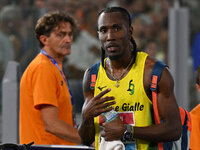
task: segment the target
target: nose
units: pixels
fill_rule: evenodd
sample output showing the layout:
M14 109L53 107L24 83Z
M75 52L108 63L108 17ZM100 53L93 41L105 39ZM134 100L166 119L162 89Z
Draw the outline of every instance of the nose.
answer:
M66 35L64 39L65 42L68 43L72 43L73 38L74 37L70 35Z
M107 39L108 41L116 39L115 38L115 36L113 31L112 30L108 30L107 35Z

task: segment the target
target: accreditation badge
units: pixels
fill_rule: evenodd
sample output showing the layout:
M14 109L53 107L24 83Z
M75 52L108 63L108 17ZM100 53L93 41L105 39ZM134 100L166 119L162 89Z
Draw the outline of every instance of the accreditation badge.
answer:
M127 112L118 112L118 115L123 122L124 124L128 124L132 126L135 126L135 120L134 111L131 111ZM134 141L134 139L130 141L123 141L123 142L125 146L125 150L137 150L136 145L136 138Z

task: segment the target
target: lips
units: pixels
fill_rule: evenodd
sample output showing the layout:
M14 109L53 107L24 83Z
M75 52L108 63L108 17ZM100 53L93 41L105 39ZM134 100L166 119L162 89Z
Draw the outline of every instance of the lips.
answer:
M106 50L111 51L116 51L114 50L118 49L119 46L115 44L111 44L105 47L108 49Z

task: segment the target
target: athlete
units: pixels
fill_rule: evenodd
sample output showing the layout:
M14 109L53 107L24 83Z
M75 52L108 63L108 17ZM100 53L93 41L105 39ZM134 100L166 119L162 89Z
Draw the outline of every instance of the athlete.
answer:
M152 111L152 97L150 88L151 80L151 72L156 60L149 57L145 52L137 52L136 44L132 36L133 30L129 13L126 9L119 7L110 7L100 11L98 18L98 35L102 48L102 58L95 84L94 90L91 89L90 69L86 69L83 82L85 101L82 110L82 122L79 127L79 131L83 144L90 145L95 141L95 150L100 148L102 136L106 142L107 141L121 140L127 149L134 149L135 147L140 150L157 149L157 142L164 141L173 141L179 139L181 135L181 121L179 113L179 109L174 94L174 82L167 68L164 68L159 84L158 99L158 110L162 123L158 125L155 125ZM110 122L101 122L103 115L112 110L118 113L118 117Z

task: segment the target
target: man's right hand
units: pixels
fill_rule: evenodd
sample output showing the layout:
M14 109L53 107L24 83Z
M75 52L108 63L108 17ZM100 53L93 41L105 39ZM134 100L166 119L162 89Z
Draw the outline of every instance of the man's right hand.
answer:
M102 97L106 94L112 90L109 88L105 90L100 93L96 96L91 98L92 99L86 99L86 100L83 106L82 111L82 115L84 120L89 120L87 119L93 118L101 114L102 113L107 112L113 109L114 108L110 106L114 105L116 102L112 100L116 99L112 96L108 96Z

